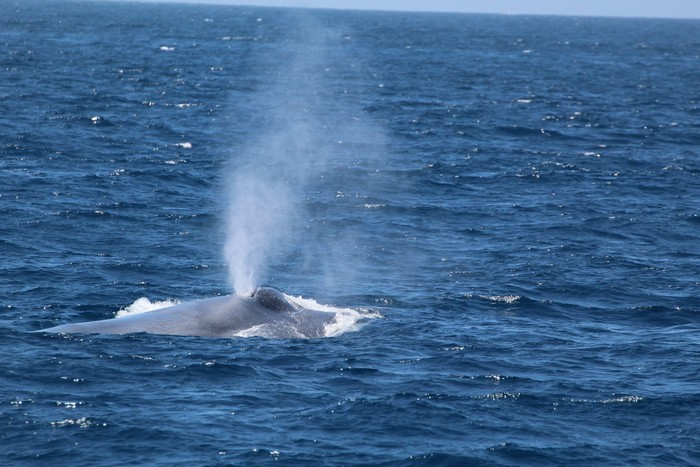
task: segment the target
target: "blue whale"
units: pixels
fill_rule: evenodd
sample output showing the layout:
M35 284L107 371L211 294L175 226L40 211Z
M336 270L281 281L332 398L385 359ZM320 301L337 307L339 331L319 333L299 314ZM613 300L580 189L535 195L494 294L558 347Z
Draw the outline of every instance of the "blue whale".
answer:
M279 291L266 287L259 287L250 296L230 295L183 303L147 312L122 317L89 322L65 324L45 329L38 332L69 334L78 333L122 334L141 333L188 336L229 337L255 335L276 338L315 338L327 336L327 326L335 322L337 314L333 312L307 309L291 301Z

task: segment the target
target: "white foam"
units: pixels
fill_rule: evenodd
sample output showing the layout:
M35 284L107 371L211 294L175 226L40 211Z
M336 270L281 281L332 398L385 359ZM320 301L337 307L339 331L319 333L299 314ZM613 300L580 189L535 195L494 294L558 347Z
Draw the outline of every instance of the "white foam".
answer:
M335 307L335 306L321 304L312 299L299 296L295 297L284 294L287 299L307 309L326 312L335 314L335 319L324 327L324 337L333 337L341 335L347 332L353 332L357 331L365 324L365 320L370 319L381 318L380 314L376 312L368 310Z
M515 295L506 295L502 296L494 295L480 295L480 298L496 302L503 302L509 304L511 304L521 299L521 296Z
M642 401L644 397L638 396L631 395L627 396L623 396L599 401L604 404L619 403L636 403Z
M252 36L224 36L223 35L222 40L227 41L239 41L252 40L256 40L259 38Z
M362 321L366 316L356 312L354 313L336 313L335 320L329 323L324 326L324 337L333 337L341 335L347 332L354 332L359 330L364 324Z
M271 338L279 334L280 324L266 324L257 325L247 329L242 330L234 334L235 337L260 337ZM292 325L283 326L284 334L297 338L304 338L305 336L300 333Z
M600 400L601 399L570 399L571 402L578 403L590 403L609 404L632 403L637 403L644 400L642 396L628 395L627 396L623 396Z
M368 310L344 308L321 304L312 299L283 294L287 299L295 304L307 309L324 312L335 315L333 320L324 326L323 337L334 337L339 336L347 332L354 332L359 330L365 323L367 319L381 318L379 313ZM299 338L309 338L295 327L294 323L266 323L243 330L235 334L236 337L275 337L281 334Z
M151 302L147 297L141 297L132 304L118 311L115 317L119 318L127 316L146 312L175 305L181 302L174 300L168 300Z

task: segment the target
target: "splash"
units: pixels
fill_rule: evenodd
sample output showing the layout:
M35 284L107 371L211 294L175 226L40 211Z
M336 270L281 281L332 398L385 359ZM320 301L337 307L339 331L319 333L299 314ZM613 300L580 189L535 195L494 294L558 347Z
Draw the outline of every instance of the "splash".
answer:
M116 314L115 318L118 318L151 311L158 309L176 305L181 302L176 300L152 301L145 297L141 297L132 304L119 310Z
M308 309L326 312L335 314L335 319L326 325L324 331L324 337L333 337L341 335L347 332L354 332L360 329L371 319L382 318L382 315L376 311L367 309L345 308L322 304L310 298L304 298L300 296L291 296L285 294L285 297L296 304Z
M326 338L339 336L348 332L355 332L359 330L371 319L382 318L381 314L375 311L359 309L337 307L329 305L321 304L314 300L309 298L297 297L284 294L285 297L292 302L306 309L324 312L334 316L334 319L324 326L323 335L320 337ZM241 331L234 336L239 337L273 337L279 333L279 329L274 325L262 324ZM287 330L286 334L300 338L309 338L297 330L295 330L292 324Z

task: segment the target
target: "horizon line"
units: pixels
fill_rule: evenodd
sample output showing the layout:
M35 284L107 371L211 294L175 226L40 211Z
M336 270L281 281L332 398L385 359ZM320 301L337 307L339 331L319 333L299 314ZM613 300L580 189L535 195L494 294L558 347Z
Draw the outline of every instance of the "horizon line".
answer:
M242 1L218 0L86 0L93 2L100 2L105 1L113 3L146 3L204 5L231 6L258 8L279 8L321 10L348 11L387 12L410 13L442 13L486 15L517 16L537 16L603 18L640 19L700 20L700 16L678 16L674 15L664 16L637 14L626 15L598 13L562 13L558 12L548 13L539 12L475 11L448 9L408 9L374 8L325 5L321 6L303 5L287 5L283 4L273 5L265 5L253 4Z

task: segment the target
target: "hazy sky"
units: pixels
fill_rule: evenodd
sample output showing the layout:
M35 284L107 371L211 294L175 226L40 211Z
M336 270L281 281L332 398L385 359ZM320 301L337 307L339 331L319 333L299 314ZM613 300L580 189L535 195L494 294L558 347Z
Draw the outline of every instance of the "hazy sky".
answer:
M360 9L439 11L481 12L517 14L593 15L598 16L631 16L687 18L700 18L700 0L324 0L174 0L190 3L213 3L270 6L285 6Z

